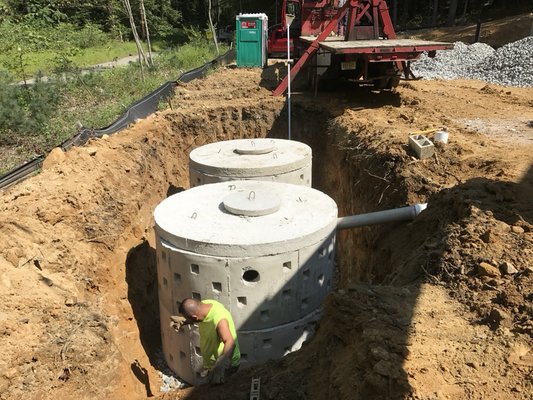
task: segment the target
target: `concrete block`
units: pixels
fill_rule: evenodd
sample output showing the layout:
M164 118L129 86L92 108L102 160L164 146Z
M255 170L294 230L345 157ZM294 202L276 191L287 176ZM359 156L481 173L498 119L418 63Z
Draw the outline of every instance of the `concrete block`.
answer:
M435 149L434 145L426 136L422 135L409 135L409 146L415 153L419 159L424 159L433 156Z

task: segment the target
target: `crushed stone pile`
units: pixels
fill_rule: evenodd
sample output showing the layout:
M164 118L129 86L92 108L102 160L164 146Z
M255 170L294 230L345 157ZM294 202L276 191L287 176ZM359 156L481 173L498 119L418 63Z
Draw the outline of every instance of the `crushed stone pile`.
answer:
M521 87L533 87L533 35L493 50L488 44L476 43L470 45L460 42L454 43L454 50L438 51L436 57L431 58L424 54L411 66L414 74L425 79L441 79L445 80L458 79L477 79L499 85Z

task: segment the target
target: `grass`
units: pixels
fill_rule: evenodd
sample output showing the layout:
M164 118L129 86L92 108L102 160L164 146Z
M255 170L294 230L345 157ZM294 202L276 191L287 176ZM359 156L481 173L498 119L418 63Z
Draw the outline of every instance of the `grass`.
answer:
M13 55L13 52L5 53L0 53L0 66L10 65L9 71L17 81L34 76L40 72L44 75L51 75L55 69L67 60L73 65L82 68L124 57L137 54L137 50L134 42L110 42L106 44L74 51L69 54L61 53L51 50L29 52ZM20 62L13 59L18 57L22 57L22 68Z
M127 109L130 105L168 80L175 80L184 72L203 64L216 56L213 46L203 41L197 40L192 43L173 49L162 50L154 61L155 67L145 72L145 77L143 81L138 65L133 63L127 66L83 75L78 72L71 73L67 82L57 80L45 85L51 91L58 94L57 106L53 112L43 116L39 114L40 107L26 102L26 93L23 87L18 88L18 97L22 102L19 113L25 112L24 118L37 118L37 122L31 125L31 129L23 127L3 127L0 120L0 175L37 155L46 153L56 146L77 133L80 124L92 128L101 128L110 124ZM13 86L0 85L0 101L3 93L7 94L4 98L6 102L13 97ZM31 96L37 97L37 93L32 92ZM39 98L46 99L45 93ZM46 90L42 84L39 89ZM224 47L221 52L227 51Z

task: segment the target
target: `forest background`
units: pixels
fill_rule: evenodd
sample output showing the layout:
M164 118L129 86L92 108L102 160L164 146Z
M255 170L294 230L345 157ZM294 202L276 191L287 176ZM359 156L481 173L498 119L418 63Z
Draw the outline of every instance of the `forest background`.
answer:
M167 80L174 80L184 71L200 65L226 50L224 46L217 48L212 40L209 23L210 17L216 30L235 26L235 16L241 12L265 12L269 17L269 25L278 24L282 0L69 0L0 0L0 175L23 162L48 151L74 134L81 126L99 128L108 125L132 103ZM397 30L414 29L467 23L532 10L532 0L388 0L390 13ZM132 63L125 67L101 71L87 70L90 65L138 54L138 47L134 41L135 33L143 43L143 52L148 52L147 38L158 56L143 63ZM128 4L131 10L131 19L127 12ZM132 30L132 19L136 26Z

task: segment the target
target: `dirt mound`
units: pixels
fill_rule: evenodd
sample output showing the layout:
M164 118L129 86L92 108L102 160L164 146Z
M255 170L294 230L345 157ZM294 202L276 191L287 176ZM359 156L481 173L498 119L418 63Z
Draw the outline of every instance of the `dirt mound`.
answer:
M313 185L335 198L342 216L428 201L430 207L413 223L369 227L340 233L338 251L339 268L336 289L327 302L317 334L300 352L236 374L224 387L202 387L160 394L162 368L152 214L154 207L168 195L188 187L187 155L192 148L216 140L257 136L287 137L285 99L269 96L281 70L274 68L267 70L220 69L201 81L179 87L171 108L139 123L118 135L93 141L85 147L49 156L44 172L2 194L0 258L0 344L5 354L0 366L0 398L143 398L152 393L167 398L249 399L250 377L262 377L262 399L458 398L526 399L531 391L532 212L531 197L533 132L529 125L533 95L532 89L508 89L473 81L423 81L401 85L395 93L378 93L362 90L311 94L297 91L293 97L293 137L312 146L314 154ZM430 159L418 161L407 147L407 133L447 125L451 140Z

